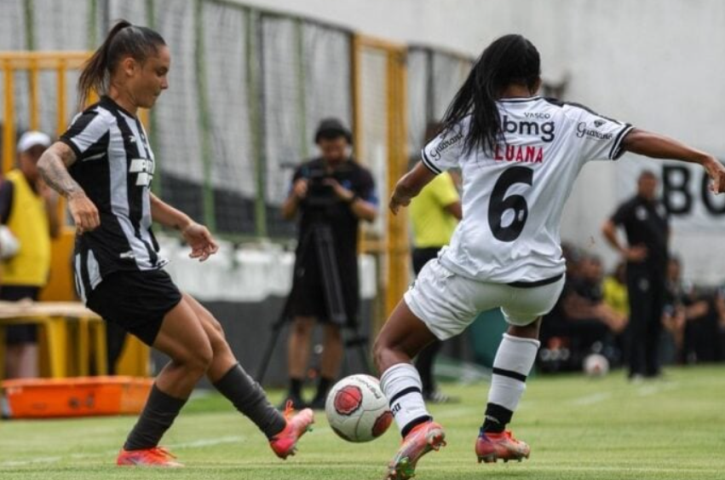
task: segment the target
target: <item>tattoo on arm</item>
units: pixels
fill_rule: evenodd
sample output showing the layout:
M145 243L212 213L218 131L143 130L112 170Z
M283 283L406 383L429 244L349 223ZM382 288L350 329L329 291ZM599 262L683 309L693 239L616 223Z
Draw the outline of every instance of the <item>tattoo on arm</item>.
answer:
M67 198L80 194L84 194L83 190L80 186L71 176L68 171L68 167L74 163L76 159L75 154L71 148L62 143L58 142L53 145L44 152L38 163L38 168L41 175L47 184L56 191Z

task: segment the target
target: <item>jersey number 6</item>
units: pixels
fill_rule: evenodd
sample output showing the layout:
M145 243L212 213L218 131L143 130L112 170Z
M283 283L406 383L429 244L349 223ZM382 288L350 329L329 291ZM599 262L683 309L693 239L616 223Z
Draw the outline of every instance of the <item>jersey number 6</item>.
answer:
M492 193L488 211L488 219L491 230L495 238L503 242L513 242L520 236L528 217L528 206L525 198L521 195L512 195L505 197L506 193L513 184L522 183L531 186L533 179L533 169L526 167L517 166L508 168L500 177L496 183ZM510 212L507 216L507 225L503 227L504 216L509 210L513 210L513 220Z

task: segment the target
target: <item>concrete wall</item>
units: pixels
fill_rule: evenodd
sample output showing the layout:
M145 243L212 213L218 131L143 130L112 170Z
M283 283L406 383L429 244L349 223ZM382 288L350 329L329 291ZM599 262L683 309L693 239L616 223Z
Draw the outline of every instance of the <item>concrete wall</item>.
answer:
M369 34L401 42L430 44L476 55L493 39L504 33L519 32L530 38L542 53L544 78L556 81L568 76L570 80L564 98L585 104L603 114L627 121L637 126L670 135L724 158L723 132L725 127L718 90L725 80L725 2L716 0L337 0L249 0L242 3L299 14L328 21ZM600 223L613 211L619 198L632 189L637 168L599 164L586 167L566 209L562 237L578 242L593 252L604 253L611 262L614 258L599 234ZM688 277L709 283L723 280L722 261L713 261L711 253L721 245L720 238L725 231L725 217L720 216L721 232L706 233L676 228L673 233L674 249L684 257ZM634 158L626 158L625 162L640 162Z

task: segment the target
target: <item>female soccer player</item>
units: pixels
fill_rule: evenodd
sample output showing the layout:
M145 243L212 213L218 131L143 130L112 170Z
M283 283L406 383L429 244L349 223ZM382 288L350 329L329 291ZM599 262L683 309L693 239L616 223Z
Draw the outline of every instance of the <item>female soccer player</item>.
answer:
M600 116L581 106L545 99L535 95L541 86L539 54L533 44L519 34L501 37L486 48L454 99L444 119L445 130L422 150L422 161L399 181L388 206L394 215L414 198L438 173L457 166L463 173L463 217L448 247L424 267L413 287L406 293L377 338L374 355L383 387L404 440L389 466L388 479L409 479L412 475L421 456L444 445L444 429L427 412L421 393L421 380L410 360L430 342L460 334L481 311L501 307L509 326L496 354L487 408L475 447L479 462L528 458L531 449L505 430L517 406L537 353L540 317L552 309L563 287L565 267L561 253L559 227L562 210L581 167L590 160L616 160L625 150L655 158L675 159L702 165L713 180L712 189L716 194L725 190L725 169L714 157L667 138Z
M66 198L78 233L74 258L76 287L87 306L108 321L119 325L171 359L157 377L144 409L118 457L117 465L180 466L169 452L157 444L172 424L198 381L203 375L266 435L275 454L284 459L295 452L295 444L313 422L312 410L304 410L293 416L290 408L283 417L268 401L263 391L240 366L226 341L220 324L202 305L189 295L180 292L163 268L166 262L161 256L150 226L154 221L178 231L191 248L190 257L204 261L219 249L208 230L151 193L150 186L154 171L154 158L143 127L137 117L138 108L151 108L167 85L171 54L162 37L156 31L121 21L114 26L101 46L84 66L78 85L82 105L91 89L102 95L99 101L77 116L68 130L40 159L39 168L47 183Z

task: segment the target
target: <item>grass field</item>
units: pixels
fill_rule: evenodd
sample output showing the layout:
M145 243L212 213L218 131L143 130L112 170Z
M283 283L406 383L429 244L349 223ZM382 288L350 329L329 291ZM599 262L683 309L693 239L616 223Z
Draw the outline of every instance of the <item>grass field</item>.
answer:
M532 445L532 458L524 463L476 464L473 447L488 385L447 386L446 391L464 398L461 404L433 407L432 412L447 430L448 446L439 453L431 453L418 465L419 480L481 479L486 478L543 480L564 479L628 479L647 480L725 479L725 368L702 367L694 369L674 369L667 371L667 379L641 384L628 384L619 372L601 380L573 376L533 378L513 424L515 434ZM327 426L323 414L319 415L316 427L301 443L299 454L285 462L275 459L261 434L229 407L223 398L212 395L192 400L164 441L188 467L181 470L138 470L114 468L115 452L135 420L131 417L27 422L0 422L0 479L55 479L82 480L95 478L307 480L342 479L382 479L386 464L399 442L395 427L375 443L355 445L340 441Z

